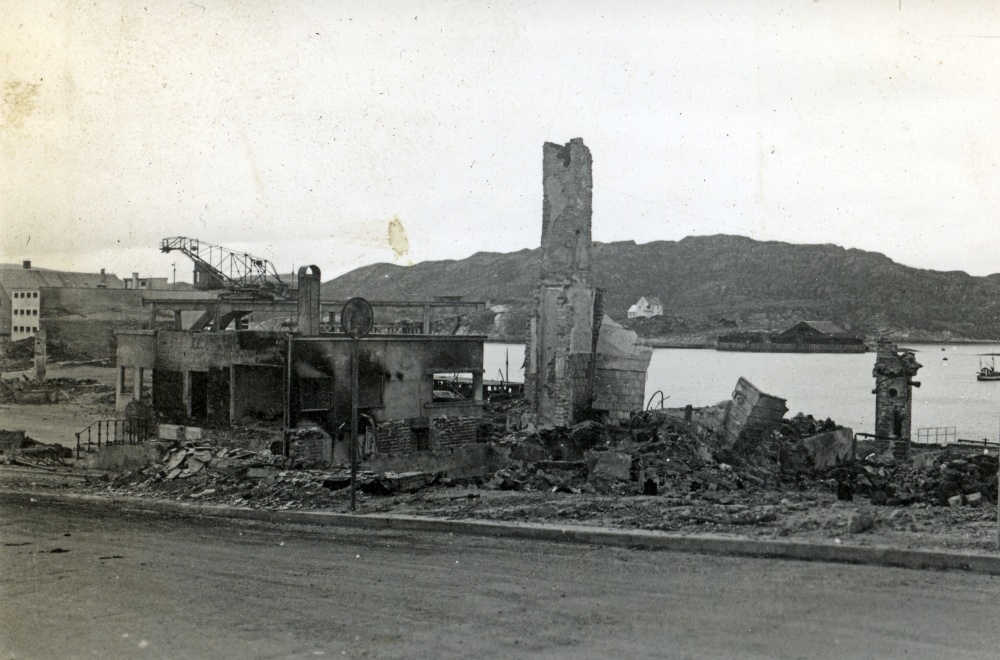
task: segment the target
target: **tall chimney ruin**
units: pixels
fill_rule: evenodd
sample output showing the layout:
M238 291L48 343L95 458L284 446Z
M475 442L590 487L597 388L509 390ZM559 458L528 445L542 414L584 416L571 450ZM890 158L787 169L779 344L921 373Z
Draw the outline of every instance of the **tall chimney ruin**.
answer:
M546 143L543 147L543 212L541 269L526 340L525 395L529 402L531 422L542 428L570 426L595 413L626 419L631 411L642 408L646 373L652 349L637 345L637 336L603 315L602 291L591 287L592 157L582 139L577 138L564 145Z
M899 351L894 343L886 339L880 338L877 343L877 352L873 375L876 381L876 385L872 392L876 395L875 428L877 451L882 452L891 449L898 458L908 458L911 436L912 404L912 387L920 387L920 383L912 380L921 366L916 360L914 353L909 351Z
M303 336L317 336L320 332L320 310L321 274L318 266L312 265L298 268L298 311L297 332Z

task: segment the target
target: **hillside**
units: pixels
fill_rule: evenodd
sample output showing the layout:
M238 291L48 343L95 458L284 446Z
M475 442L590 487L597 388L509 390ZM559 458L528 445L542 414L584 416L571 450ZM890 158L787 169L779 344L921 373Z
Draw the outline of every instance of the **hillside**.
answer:
M594 244L592 285L606 289L605 309L612 318L625 319L627 308L642 295L659 297L665 307L665 317L628 323L644 336L680 341L706 341L733 328L770 330L783 328L799 320L828 320L865 335L884 333L912 340L1000 340L1000 274L977 278L962 272L943 272L917 269L898 264L881 254L831 245L804 245L757 241L745 237L719 235L637 244L630 242ZM520 340L539 269L540 248L507 254L478 253L464 260L424 262L407 268L383 263L360 268L322 285L324 297L343 299L357 294L376 300L399 299L407 300L430 299L439 295L462 295L468 300L486 300L504 307L473 323L479 332L499 316L493 335Z

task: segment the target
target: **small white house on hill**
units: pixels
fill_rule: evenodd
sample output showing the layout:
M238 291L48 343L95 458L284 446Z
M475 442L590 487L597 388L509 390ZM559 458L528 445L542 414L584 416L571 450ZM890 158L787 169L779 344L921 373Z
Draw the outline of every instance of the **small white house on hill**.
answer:
M637 302L628 309L627 318L632 318L662 316L663 312L663 305L658 298L650 296L645 296L640 298Z

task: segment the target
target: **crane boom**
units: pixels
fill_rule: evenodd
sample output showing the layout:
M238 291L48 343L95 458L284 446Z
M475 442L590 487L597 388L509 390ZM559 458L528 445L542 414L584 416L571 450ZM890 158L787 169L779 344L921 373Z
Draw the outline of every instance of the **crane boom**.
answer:
M195 287L201 289L217 289L224 288L234 292L283 298L293 298L295 293L289 285L282 281L275 268L269 260L209 243L195 238L181 237L162 238L160 249L164 254L178 249L194 262L194 271Z

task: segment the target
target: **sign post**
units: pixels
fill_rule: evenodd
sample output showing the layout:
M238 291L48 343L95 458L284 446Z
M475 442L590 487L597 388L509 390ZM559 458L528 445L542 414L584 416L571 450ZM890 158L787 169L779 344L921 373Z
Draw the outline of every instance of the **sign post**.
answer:
M355 297L346 302L341 313L341 329L352 338L351 365L351 424L350 447L351 473L351 511L356 509L357 440L358 410L359 354L359 340L371 331L373 324L373 312L370 304L365 298Z

